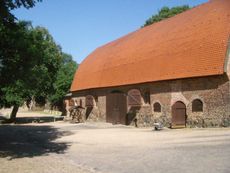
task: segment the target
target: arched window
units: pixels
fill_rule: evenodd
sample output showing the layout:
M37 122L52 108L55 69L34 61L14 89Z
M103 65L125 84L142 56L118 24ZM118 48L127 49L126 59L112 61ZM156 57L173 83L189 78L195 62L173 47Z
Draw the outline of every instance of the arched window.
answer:
M194 101L193 99L192 106L192 112L203 112L203 102L201 100L197 99L195 99Z
M86 99L85 103L86 107L93 107L94 105L94 97L92 95L88 95L87 97L86 95Z
M155 104L154 102L153 109L154 107L154 112L161 112L161 107L160 103L156 102Z
M142 105L141 98L141 94L139 90L137 89L133 89L129 91L128 94L128 106L141 106Z

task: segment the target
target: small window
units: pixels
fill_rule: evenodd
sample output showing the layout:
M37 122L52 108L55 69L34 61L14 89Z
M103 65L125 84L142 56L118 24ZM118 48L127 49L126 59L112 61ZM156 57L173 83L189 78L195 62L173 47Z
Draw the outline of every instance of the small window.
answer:
M193 99L192 106L192 112L203 112L203 102L201 100L197 99L195 99L194 101Z
M79 104L82 108L83 106L82 99L80 99L80 102Z
M160 103L156 102L155 104L154 102L153 109L154 107L154 112L161 112L161 107Z
M128 105L131 106L141 106L142 105L141 100L141 95L140 91L136 89L133 89L129 91L128 94Z
M98 96L95 96L94 98L96 106L98 106Z
M96 96L94 97L96 104L98 101L98 96Z
M86 104L85 102L86 107L93 107L94 105L94 97L90 95L89 95L87 96L86 97Z
M70 99L69 102L69 106L75 106L75 102L74 99Z
M147 90L144 94L144 99L146 104L150 104L150 92L148 91Z

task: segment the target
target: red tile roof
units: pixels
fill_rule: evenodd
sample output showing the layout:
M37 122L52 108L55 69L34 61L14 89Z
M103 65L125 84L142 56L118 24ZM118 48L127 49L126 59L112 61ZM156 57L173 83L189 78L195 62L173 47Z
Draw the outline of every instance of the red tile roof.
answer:
M121 38L105 45L97 49L82 62L76 73L71 87L71 91L76 91L95 88L107 87L134 84L157 81L214 75L219 75L224 73L224 64L226 56L228 40L230 35L230 0L212 0L207 3L203 4L176 16L140 29Z

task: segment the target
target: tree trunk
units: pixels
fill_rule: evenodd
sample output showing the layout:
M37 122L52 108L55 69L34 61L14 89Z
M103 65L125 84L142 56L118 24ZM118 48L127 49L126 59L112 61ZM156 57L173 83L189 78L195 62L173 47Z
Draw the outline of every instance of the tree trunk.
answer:
M61 112L62 112L61 116L67 116L67 111L65 107L62 107Z
M13 122L15 122L17 113L19 108L19 106L18 105L14 105L14 106L11 113L10 117L10 121Z
M29 105L29 110L32 111L34 107L35 103L35 99L33 95L32 97Z

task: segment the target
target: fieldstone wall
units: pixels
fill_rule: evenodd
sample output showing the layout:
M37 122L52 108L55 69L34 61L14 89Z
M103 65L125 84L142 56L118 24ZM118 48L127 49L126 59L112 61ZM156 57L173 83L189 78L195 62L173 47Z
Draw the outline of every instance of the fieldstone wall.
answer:
M104 122L106 119L106 106L105 108L106 104L106 97L104 96L100 96L99 98L98 96L98 100L95 104L94 107L90 108L92 107L87 108L86 106L86 119L87 121L96 122Z
M81 106L85 108L84 109L82 112L84 116L84 120L86 121L93 122L102 122L106 120L106 96L97 96L94 92L92 95L92 92L85 92L77 96L72 97L79 106L81 102ZM95 98L94 102L94 106L92 107L87 107L86 105L86 101L85 96L88 96L86 95L91 95L95 97L93 98L97 97L97 101Z
M87 121L106 121L106 95L115 90L127 93L131 89L138 89L144 97L144 91L149 91L150 95L150 103L146 103L144 99L142 101L143 103L141 107L137 108L133 108L127 107L127 115L126 113L127 124L139 127L152 127L154 122L161 122L165 127L170 127L172 116L171 114L172 110L172 105L178 101L182 102L186 105L187 121L186 123L187 127L225 127L230 126L230 83L227 75L220 76L213 76L207 77L176 80L158 82L143 84L101 89L72 93L76 96L76 100L83 99L83 107L85 103L84 99L86 95L91 95L96 98L94 107L89 112L85 111ZM199 98L203 103L203 112L192 112L192 101ZM157 101L161 106L161 112L154 112L153 106Z
M230 103L229 86L229 82L226 76L214 76L216 77L197 78L172 81L162 82L155 84L152 88L152 102L157 101L161 102L162 108L162 112L160 117L166 126L170 124L172 119L171 114L171 109L173 104L178 101L182 101L186 105L187 117L187 127L203 127L230 126L230 111ZM192 101L196 99L200 99L203 103L203 112L192 112Z

